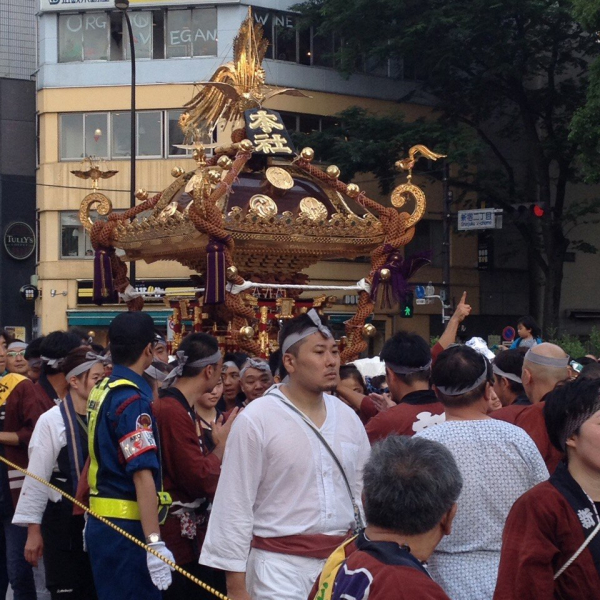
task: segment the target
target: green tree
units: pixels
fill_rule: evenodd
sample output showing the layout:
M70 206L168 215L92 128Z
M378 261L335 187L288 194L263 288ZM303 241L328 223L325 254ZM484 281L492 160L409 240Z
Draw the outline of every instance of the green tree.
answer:
M600 51L596 36L589 35L576 21L571 0L377 0L310 0L297 6L305 21L317 26L321 34L336 33L342 42L335 58L340 69L349 76L365 61L404 57L419 66L420 77L414 94L430 94L435 110L431 119L406 124L401 115L382 121L357 109L343 113L339 127L310 137L325 160L335 161L346 174L374 171L385 192L393 181L393 160L412 143L432 143L436 151L447 153L454 166L452 184L465 192L476 192L481 199L505 210L519 203L541 203L546 209L542 218L514 219L528 250L534 290L541 295L538 305L544 307L535 315L547 328L558 323L565 254L569 250L596 252L594 245L576 238L576 226L595 220L600 208L598 198L591 197L575 202L568 198L568 186L582 181L581 141L569 135L572 117L586 102L590 64ZM586 148L588 164L598 160L600 145ZM600 135L599 123L588 119L585 126Z

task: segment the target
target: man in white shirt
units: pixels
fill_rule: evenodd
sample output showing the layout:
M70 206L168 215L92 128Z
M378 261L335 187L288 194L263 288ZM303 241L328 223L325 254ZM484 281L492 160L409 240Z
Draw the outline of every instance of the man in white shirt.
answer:
M338 399L323 392L335 388L339 380L340 360L336 342L315 311L311 311L285 323L280 335L283 364L289 375L289 382L272 388L242 411L232 427L200 561L203 564L226 571L228 596L235 600L305 600L329 555L361 520L359 506L362 484L362 471L369 454L369 444L364 428L355 413ZM344 474L317 433L322 436L343 467Z

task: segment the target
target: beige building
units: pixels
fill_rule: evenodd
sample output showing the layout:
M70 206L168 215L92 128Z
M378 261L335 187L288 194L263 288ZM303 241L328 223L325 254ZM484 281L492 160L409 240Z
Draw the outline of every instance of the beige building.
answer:
M39 150L38 188L39 244L38 284L41 294L35 305L42 333L77 325L96 332L100 340L115 312L123 309L122 305L98 307L91 303L93 255L89 236L80 223L78 213L81 201L91 187L89 181L77 178L69 172L81 168L81 159L91 155L101 158L103 168L118 170L117 176L100 182L100 190L111 199L115 211L129 208L129 151L130 65L122 43L123 17L106 2L106 10L97 11L98 3L77 5L80 12L71 12L68 5L43 3L40 19L40 69L38 80ZM194 94L194 82L208 79L216 67L230 58L232 39L248 8L238 3L219 2L216 6L200 2L164 2L164 6L132 2L131 16L135 32L138 75L137 94L137 187L146 189L151 195L164 189L172 180L171 169L177 166L191 171L195 166L188 154L174 146L182 141L176 122L184 105ZM257 3L255 13L272 42L272 53L265 63L268 84L299 87L312 98L280 97L268 105L282 113L288 128L306 132L325 128L335 114L356 104L376 113L398 112L400 106L393 100L414 87L407 64L365 65L365 72L344 81L328 63L326 48L333 48L336 40L323 40L311 31L308 35L294 31L294 15L269 9L270 2ZM433 249L433 264L416 275L419 284L441 284L442 188L422 180L428 199L428 212L406 252ZM453 236L451 241L452 295L458 297L466 289L477 314L479 298L476 237ZM380 334L374 341L376 349L383 337L400 328L410 328L427 337L441 329L441 305L416 306L413 320L400 319L397 309L377 312L373 318ZM172 261L148 265L138 262L136 284L144 289L190 287L189 270ZM364 262L323 262L308 269L313 284L352 285L370 271ZM353 308L351 293L337 292L338 302L330 311L340 324ZM165 328L169 311L159 298L145 302L159 327ZM425 104L400 105L403 114L415 118L429 112ZM355 181L376 198L378 189L372 177L364 176ZM392 79L402 67L406 71L403 80Z

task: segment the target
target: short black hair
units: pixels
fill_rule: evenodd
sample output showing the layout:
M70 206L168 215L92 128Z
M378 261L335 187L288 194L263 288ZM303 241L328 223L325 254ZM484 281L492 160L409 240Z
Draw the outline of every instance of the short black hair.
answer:
M380 354L380 361L405 367L411 367L415 368L422 367L431 362L431 351L428 343L420 335L410 332L400 331L386 341ZM395 376L401 378L408 386L417 381L429 382L431 375L431 368L425 370L405 375L394 373Z
M63 359L68 355L70 351L82 345L80 337L74 333L62 331L54 331L45 336L40 346L41 356L52 359ZM47 363L43 363L43 372L47 375L53 375L61 372L61 368L50 367Z
M279 333L279 347L282 348L286 338L295 333L300 333L307 329L315 326L315 325L311 318L306 314L302 314L294 318L287 320L283 325ZM296 356L300 347L305 340L302 339L291 346L288 350L292 355ZM317 316L322 324L327 325L322 315Z
M600 378L600 365L597 361L592 361L584 366L579 374L578 378L587 378L591 379L596 378Z
M494 358L493 363L496 367L506 373L515 375L521 379L524 359L525 354L515 349L512 350L506 350L501 352ZM524 393L524 389L523 385L510 379L506 379L509 385L509 389L515 394L520 395Z
M353 364L349 364L345 365L340 365L340 380L352 378L361 386L364 394L366 394L366 385L363 377L361 373L357 367Z
M91 343L90 346L95 353L99 355L103 355L105 351L105 349L102 345L95 343Z
M24 358L27 360L37 359L41 357L42 353L41 348L42 343L46 336L41 336L36 338L35 338L30 342L25 350Z
M91 337L86 329L77 326L73 326L69 328L69 332L74 334L80 337L82 345L89 345L90 339Z
M129 311L120 313L110 324L108 333L113 364L117 365L130 366L137 362L146 347L154 341L154 323L152 317L147 313L139 311Z
M14 339L12 335L5 329L0 329L0 337L4 338L4 340L8 346Z
M414 437L392 435L374 445L369 459L364 468L364 485L363 489L365 514L368 524L406 535L420 535L432 530L457 501L463 485L462 477L452 453L443 445L435 441Z
M598 364L598 361L594 359L587 356L583 356L583 357L572 359L576 362L582 365L583 366L585 366L589 364Z
M526 329L531 330L531 333L534 338L540 338L542 333L541 329L533 317L529 315L527 315L518 319L517 325L523 325Z
M590 414L598 403L598 397L600 393L600 378L581 377L557 386L546 398L543 409L544 417L549 438L553 446L563 453L561 442L564 438L566 429L571 423L582 415ZM573 433L578 434L579 428Z
M190 367L189 364L201 359L206 358L216 353L219 349L217 339L210 335L203 333L194 333L185 337L177 350L184 352L187 357L187 363L183 368L182 377L194 377L201 373L205 367Z
M476 388L463 394L455 396L445 395L436 388L436 394L443 405L451 407L464 407L473 404L483 395L486 385L493 383L493 372L491 364L484 356L475 350L465 345L449 347L439 355L432 371L432 379L435 386L458 389L466 388L473 384L482 374L485 367L486 371L486 380Z
M273 377L278 376L281 382L288 374L283 364L282 359L282 354L281 349L277 349L277 350L271 353L269 357L269 364Z
M233 362L237 366L238 370L241 370L244 364L250 356L242 352L229 352L224 355L223 362Z

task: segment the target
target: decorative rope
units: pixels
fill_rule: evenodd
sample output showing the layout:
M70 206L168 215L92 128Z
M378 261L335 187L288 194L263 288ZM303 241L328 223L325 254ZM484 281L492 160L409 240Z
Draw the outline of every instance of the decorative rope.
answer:
M51 483L35 474L13 463L0 455L0 460L11 468L16 470L57 492L62 496L87 513L119 533L138 546L162 560L174 570L209 592L221 600L231 600L231 599L202 581L182 568L181 567L123 529L104 517L96 513L84 504L78 500Z
M390 254L409 243L414 235L414 227L407 229L406 224L409 217L407 212L400 213L393 208L384 206L360 192L355 199L361 206L378 214L385 235L383 243L371 252L371 272L365 279L371 285L374 275L385 265ZM343 363L354 361L368 346L362 335L362 329L367 319L374 309L374 303L369 293L360 290L358 304L356 312L345 324L348 343L340 355ZM348 195L348 185L337 179L332 179L323 171L300 157L296 162L298 167L344 195Z

